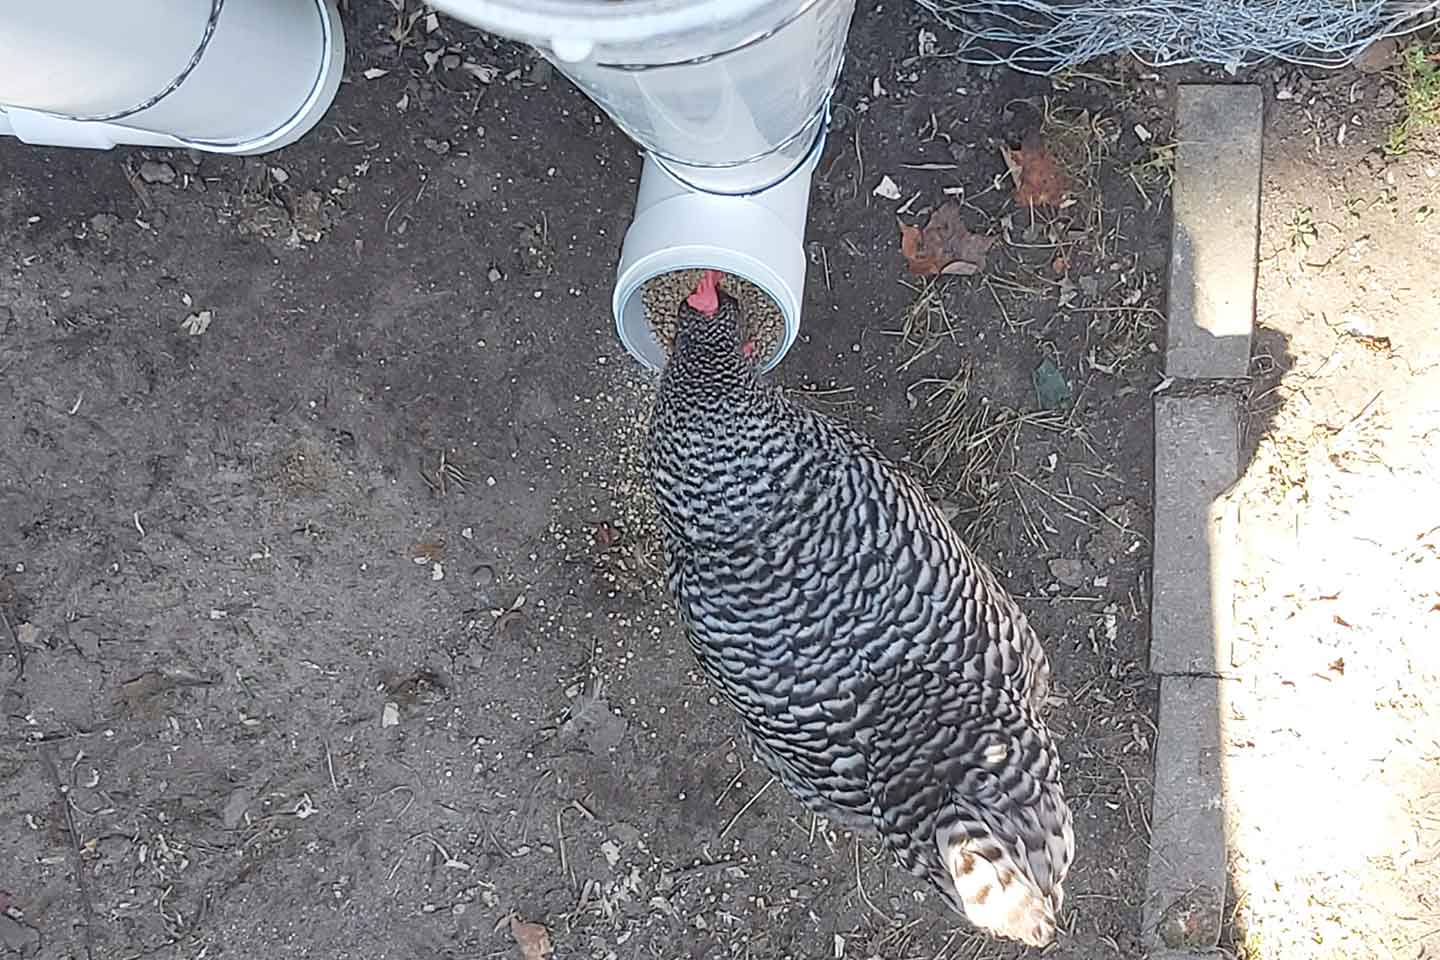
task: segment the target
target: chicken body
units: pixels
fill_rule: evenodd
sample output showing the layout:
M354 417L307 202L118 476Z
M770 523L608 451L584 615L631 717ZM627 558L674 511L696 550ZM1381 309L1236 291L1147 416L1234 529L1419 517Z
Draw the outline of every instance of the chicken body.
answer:
M976 927L1039 947L1052 942L1074 845L1070 811L1063 798L1056 749L1040 715L1050 679L1047 658L1023 613L913 481L856 432L763 386L741 348L738 306L722 293L713 314L682 305L678 335L662 379L649 433L649 462L663 530L667 580L698 662L740 716L756 756L805 806L842 824L875 830L902 867L933 882Z

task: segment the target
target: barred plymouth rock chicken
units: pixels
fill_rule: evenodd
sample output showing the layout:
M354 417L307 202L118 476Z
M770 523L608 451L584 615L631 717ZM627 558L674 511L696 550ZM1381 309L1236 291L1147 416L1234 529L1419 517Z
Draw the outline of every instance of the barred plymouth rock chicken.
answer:
M1049 683L1048 660L1025 615L917 485L861 435L763 385L741 339L741 312L710 271L679 311L678 334L663 374L649 432L648 457L662 525L667 579L698 662L740 715L757 758L807 807L845 826L875 829L901 866L933 883L978 928L1036 946L1052 942L1074 847L1071 813L1063 797L1056 749L1041 717Z

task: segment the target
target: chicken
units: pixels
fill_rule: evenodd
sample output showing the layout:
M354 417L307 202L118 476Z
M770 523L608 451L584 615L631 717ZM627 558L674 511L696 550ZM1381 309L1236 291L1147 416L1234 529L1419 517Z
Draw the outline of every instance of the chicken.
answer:
M677 337L663 373L647 440L648 461L662 529L667 583L700 666L739 715L755 755L804 806L844 826L874 830L900 866L932 882L975 927L1039 947L1053 941L1074 845L1071 813L1064 799L1055 744L1041 717L1051 675L1046 655L1023 613L913 480L883 456L869 440L839 422L790 402L780 391L762 384L742 342L740 310L711 271L679 310Z

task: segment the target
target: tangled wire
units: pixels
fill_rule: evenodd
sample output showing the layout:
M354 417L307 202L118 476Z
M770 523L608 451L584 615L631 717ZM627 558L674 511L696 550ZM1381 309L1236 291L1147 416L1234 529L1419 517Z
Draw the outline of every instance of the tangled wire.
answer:
M1128 53L1156 68L1194 62L1220 65L1232 72L1268 59L1321 67L1342 67L1377 39L1418 31L1440 20L1440 0L915 0L964 39L957 58L976 64L1003 64L1028 73L1051 74L1109 54Z

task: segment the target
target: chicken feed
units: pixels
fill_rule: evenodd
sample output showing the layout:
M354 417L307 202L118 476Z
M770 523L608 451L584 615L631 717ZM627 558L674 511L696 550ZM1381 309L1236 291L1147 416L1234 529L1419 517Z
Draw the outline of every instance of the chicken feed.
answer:
M781 346L784 330L784 317L777 303L758 286L740 277L725 273L719 283L720 289L737 299L746 320L745 339L754 343L756 360L762 364L773 358ZM661 346L668 352L673 343L676 332L678 305L696 289L704 271L700 269L686 269L658 275L643 283L641 294L646 319Z

